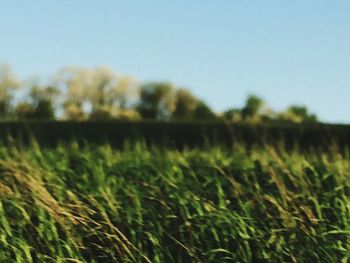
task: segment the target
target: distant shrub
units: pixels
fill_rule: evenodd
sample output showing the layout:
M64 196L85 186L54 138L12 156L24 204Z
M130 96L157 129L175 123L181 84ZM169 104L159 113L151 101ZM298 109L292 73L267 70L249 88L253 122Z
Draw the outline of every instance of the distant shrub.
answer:
M118 110L116 114L116 118L119 120L137 121L141 120L141 116L136 110L130 109L120 109L122 110Z

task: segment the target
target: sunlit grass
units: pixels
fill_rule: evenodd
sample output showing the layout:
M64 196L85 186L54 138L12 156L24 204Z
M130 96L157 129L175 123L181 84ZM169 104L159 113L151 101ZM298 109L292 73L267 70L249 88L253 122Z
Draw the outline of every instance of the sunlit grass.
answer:
M347 262L350 254L350 158L349 154L312 152L302 154L299 150L289 151L269 146L246 149L243 144L232 148L215 146L198 149L168 150L145 146L141 143L128 144L122 149L114 149L108 145L89 145L79 146L75 143L60 145L55 148L42 148L34 143L29 147L0 146L0 262L258 262Z

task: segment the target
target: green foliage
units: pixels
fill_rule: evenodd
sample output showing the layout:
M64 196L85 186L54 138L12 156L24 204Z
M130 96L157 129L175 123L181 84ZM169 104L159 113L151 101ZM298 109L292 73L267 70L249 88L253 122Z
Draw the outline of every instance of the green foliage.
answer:
M0 100L0 118L3 119L8 119L10 117L11 107L10 100L8 99L2 99L4 100Z
M35 105L25 102L20 103L16 105L14 112L16 116L19 120L51 120L55 119L55 111L53 106L51 102L46 100L39 100Z
M30 95L30 102L22 102L17 104L14 112L17 118L20 119L51 120L55 119L55 108L54 104L55 98L59 95L59 91L53 87L40 87L35 85L31 88Z
M173 113L172 114L172 119L182 120L186 120L193 119L195 110L198 106L198 100L194 97L192 93L185 89L179 89L176 91L175 98L175 109Z
M242 116L244 119L248 119L250 118L252 119L257 117L261 111L262 108L264 104L264 101L259 97L255 95L251 95L247 97L246 104L242 110Z
M164 119L168 119L171 115L174 109L174 90L173 86L169 83L149 83L141 86L140 96L140 100L137 109L141 116L145 119L151 119L155 120Z
M3 119L9 119L11 116L11 109L14 92L20 87L20 83L17 79L12 71L10 66L8 65L0 65L0 118Z
M287 109L287 113L289 113L292 117L293 115L295 120L296 119L300 121L298 122L317 122L317 118L316 115L309 113L309 110L304 106L292 105Z
M137 121L141 120L141 116L140 115L136 110L132 109L120 109L117 113L116 118L119 120L133 121Z
M32 119L32 118L34 114L34 110L33 105L27 102L22 102L17 104L14 110L14 113L18 119L23 120L28 120Z
M55 119L55 111L51 101L45 100L39 100L35 106L33 114L33 119L40 120L44 119L50 120Z
M21 83L16 79L9 66L0 66L0 120L11 120L15 119L30 120L57 119L77 121L88 120L108 120L112 119L127 120L164 120L168 121L187 120L212 120L221 119L232 122L267 123L276 121L283 122L317 122L317 116L310 113L306 107L292 105L284 112L276 113L266 105L263 99L255 95L248 96L244 107L240 109L231 109L221 113L217 113L206 103L184 88L180 88L168 82L153 82L141 84L131 77L119 74L106 67L86 68L67 67L60 70L45 84L38 84L39 80L30 81L30 85ZM14 101L15 95L22 95L29 93L19 101ZM16 93L18 88L24 88L26 92Z
M94 108L89 117L89 119L94 120L107 120L112 119L112 114L111 107L105 106L101 105L103 106L101 106Z
M218 117L216 115L207 104L203 101L199 101L197 104L193 114L193 119L200 120L214 120Z
M335 151L326 153L315 151L301 153L297 148L289 151L271 145L248 147L240 142L231 148L214 145L203 148L176 150L147 147L143 143L125 144L123 148L113 149L109 144L80 146L74 142L61 144L53 148L42 148L33 141L31 147L0 146L0 262L214 262L346 262L349 257L350 212L349 155Z
M78 101L66 101L63 106L64 106L65 118L66 119L76 121L80 121L85 119L86 115L85 111L84 111L82 103Z
M224 119L230 121L237 122L242 120L242 110L240 109L233 108L224 112L222 116Z

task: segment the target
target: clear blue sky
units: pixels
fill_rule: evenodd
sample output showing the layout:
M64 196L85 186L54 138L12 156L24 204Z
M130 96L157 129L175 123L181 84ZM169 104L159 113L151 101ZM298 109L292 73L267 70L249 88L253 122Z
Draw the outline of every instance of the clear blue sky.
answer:
M350 122L350 0L295 0L291 1L271 0L179 0L173 1L151 0L144 1L90 0L62 0L56 1L0 0L0 63L10 63L19 76L25 78L34 74L48 76L63 65L91 66L106 65L117 71L135 76L141 81L166 80L187 87L217 110L242 106L247 94L255 93L266 99L273 108L280 110L293 103L305 104L320 116L322 120L332 122Z

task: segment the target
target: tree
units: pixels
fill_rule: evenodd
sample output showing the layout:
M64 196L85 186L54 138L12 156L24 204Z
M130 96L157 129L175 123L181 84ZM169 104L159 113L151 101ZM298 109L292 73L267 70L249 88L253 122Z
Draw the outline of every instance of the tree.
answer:
M179 89L176 91L175 98L175 109L173 113L172 114L172 119L189 119L193 118L193 115L198 103L198 99L194 97L191 92L185 89Z
M8 117L11 109L11 101L13 98L14 91L18 89L20 87L20 83L19 81L14 75L9 65L1 65L0 68L0 115L3 119L4 118Z
M20 102L15 106L14 113L17 118L21 120L27 120L32 119L34 114L34 110L33 105L27 102Z
M95 117L100 116L104 118L108 116L111 117L116 117L116 112L120 110L124 110L128 109L138 93L138 86L137 82L133 79L127 76L117 74L109 69L107 68L101 67L94 70L92 76L92 80L93 86L90 90L89 94L89 98L92 106L92 113ZM95 111L100 113L94 113Z
M90 113L89 118L91 120L109 120L113 118L113 116L112 111L110 107L106 105L101 105L101 106L94 108L92 112Z
M228 110L223 113L223 118L228 121L230 121L237 122L242 120L242 110L240 109L233 108Z
M134 109L119 109L116 114L116 118L120 120L124 120L135 121L142 119L141 118L140 114Z
M62 90L65 90L65 100L63 103L65 117L69 119L80 120L86 118L85 110L90 110L90 117L95 118L106 118L107 116L114 117L115 113L120 109L129 109L133 103L135 103L138 97L138 84L136 80L128 76L117 74L109 69L104 67L100 67L95 69L88 69L71 67L60 70L56 75L56 79Z
M66 67L61 69L54 75L53 79L53 83L62 91L63 95L62 101L60 101L60 105L63 106L63 114L65 119L72 120L76 121L85 119L86 113L85 115L84 106L87 101L87 91L91 86L91 72L89 69L72 67Z
M81 102L69 101L68 99L67 101L63 103L64 112L65 118L69 120L80 121L85 119L86 118L86 114L84 110Z
M149 83L141 86L140 96L140 100L137 109L141 116L146 119L168 119L170 118L175 106L174 103L174 90L173 86L169 83Z
M56 88L51 86L47 87L45 87L33 86L30 93L31 102L33 110L33 113L32 118L35 119L54 119L55 117L55 109L54 105L55 99L59 94L59 90Z
M110 69L106 68L96 68L92 73L91 78L92 82L92 86L89 90L89 99L92 105L92 111L101 111L103 106L105 112L107 109L106 105L112 106L116 99L115 94L116 96L116 89L118 78Z
M264 105L264 101L259 97L255 95L249 95L247 99L244 107L242 110L242 115L243 119L250 120L256 120L258 119Z
M317 122L317 116L314 114L310 113L307 107L303 106L295 105L291 105L286 111L281 113L278 115L278 119L283 121L290 122L294 122L298 123L305 122Z
M212 111L210 107L203 101L199 101L194 111L193 117L195 118L193 119L204 120L213 120L217 118L216 114Z
M29 85L30 89L28 96L30 98L26 101L22 101L17 104L14 110L15 116L19 119L55 119L55 113L56 109L55 104L57 96L61 93L59 91L56 87L50 86L40 86L36 80L31 81Z
M308 109L304 106L293 105L288 108L288 111L293 113L298 116L300 116L303 122L316 122L317 120L317 116L314 114L310 113Z

